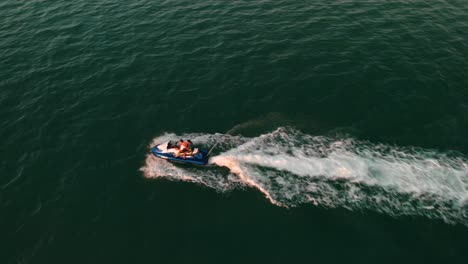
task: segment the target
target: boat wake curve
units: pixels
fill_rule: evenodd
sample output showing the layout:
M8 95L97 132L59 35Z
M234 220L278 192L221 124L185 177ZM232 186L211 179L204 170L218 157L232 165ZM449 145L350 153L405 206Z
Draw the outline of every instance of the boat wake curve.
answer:
M279 206L293 207L308 203L329 208L339 207L354 210L373 210L393 216L408 215L419 215L434 219L440 219L448 223L460 223L468 225L468 161L464 156L415 148L406 148L372 143L350 139L341 139L308 135L291 128L279 128L272 132L251 138L218 134L188 134L180 136L167 134L154 139L151 145L173 138L190 138L196 143L207 146L220 142L218 150L219 154L212 157L210 163L227 169L217 167L205 168L197 168L175 165L148 155L145 164L141 169L147 178L166 178L172 180L187 181L205 185L222 192L245 186L256 188L271 202Z

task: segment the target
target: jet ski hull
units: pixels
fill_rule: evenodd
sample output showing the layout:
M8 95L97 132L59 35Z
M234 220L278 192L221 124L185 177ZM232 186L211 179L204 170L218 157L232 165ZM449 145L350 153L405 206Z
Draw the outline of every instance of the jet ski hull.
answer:
M201 165L206 165L208 162L208 153L207 151L199 148L197 153L193 155L187 155L184 160L183 154L177 157L176 157L174 152L167 149L167 143L163 143L155 146L151 148L151 151L153 155L159 158L165 159L172 162Z

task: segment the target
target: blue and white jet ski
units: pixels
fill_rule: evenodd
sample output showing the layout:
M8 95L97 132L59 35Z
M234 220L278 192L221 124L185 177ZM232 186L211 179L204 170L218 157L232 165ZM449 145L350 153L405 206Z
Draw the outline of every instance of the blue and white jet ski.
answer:
M188 152L184 154L177 155L179 152L178 146L170 141L155 146L151 148L151 151L156 157L168 160L174 162L186 163L191 164L202 165L206 165L208 162L208 151L202 149L196 148L193 149L192 152Z

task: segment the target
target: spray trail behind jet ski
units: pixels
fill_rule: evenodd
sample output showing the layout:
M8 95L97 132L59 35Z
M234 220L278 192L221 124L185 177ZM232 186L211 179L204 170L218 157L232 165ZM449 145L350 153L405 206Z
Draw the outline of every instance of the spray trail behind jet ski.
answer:
M348 139L340 139L308 135L290 128L279 128L273 132L252 138L215 134L188 134L181 137L190 138L196 143L208 146L220 141L218 155L211 158L210 163L226 167L230 171L221 171L217 168L200 169L177 166L148 156L145 165L142 170L147 178L162 177L174 180L189 181L208 186L222 192L243 186L248 186L258 189L274 204L289 207L310 203L329 208L340 207L356 210L369 209L393 216L406 215L419 215L436 219L441 219L448 223L462 223L468 226L468 161L460 155L450 154L414 148L405 148ZM154 139L158 141L179 137L170 133Z

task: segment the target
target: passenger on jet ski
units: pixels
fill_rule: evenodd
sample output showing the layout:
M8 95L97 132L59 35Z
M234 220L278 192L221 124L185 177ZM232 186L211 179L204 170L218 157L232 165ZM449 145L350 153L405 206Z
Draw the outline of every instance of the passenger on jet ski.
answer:
M189 140L185 141L181 139L180 140L174 143L171 141L168 142L167 149L176 149L181 150L183 148L183 149L187 148L187 143L189 147L193 143ZM181 148L181 147L183 144L184 146Z
M179 142L174 143L171 141L169 141L167 147L167 149L177 149L178 151L179 147L180 149Z
M185 159L187 155L188 154L192 153L192 146L193 144L191 140L183 141L185 140L180 139L179 144L179 151L174 155L177 157L183 154L183 158Z

